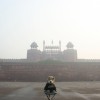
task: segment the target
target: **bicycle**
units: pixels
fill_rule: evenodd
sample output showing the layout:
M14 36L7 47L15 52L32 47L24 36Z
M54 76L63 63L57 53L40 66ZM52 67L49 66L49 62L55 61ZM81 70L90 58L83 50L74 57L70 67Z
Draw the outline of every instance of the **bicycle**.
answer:
M52 92L48 90L49 91L46 91L44 92L48 99L49 100L53 100L53 99L57 93L56 91L52 91Z

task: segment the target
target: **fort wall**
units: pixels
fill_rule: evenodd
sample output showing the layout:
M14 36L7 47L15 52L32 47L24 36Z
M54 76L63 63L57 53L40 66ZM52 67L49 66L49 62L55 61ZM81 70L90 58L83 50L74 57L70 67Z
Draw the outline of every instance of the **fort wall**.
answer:
M44 62L40 62L36 63L30 62L0 62L0 81L46 81L47 77L50 75L52 75L56 77L56 81L100 81L100 62L63 62L51 61L48 61Z

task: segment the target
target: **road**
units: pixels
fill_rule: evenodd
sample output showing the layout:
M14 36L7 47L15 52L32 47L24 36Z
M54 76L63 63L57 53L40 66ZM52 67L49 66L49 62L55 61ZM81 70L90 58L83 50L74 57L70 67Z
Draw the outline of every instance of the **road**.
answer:
M4 96L2 96L1 95L0 100L47 100L47 99L43 92L43 84L38 83L32 84L34 83L29 83L26 85L22 85L22 86L21 88L14 91ZM97 94L97 90L95 93L91 93L87 92L89 93L85 92L87 93L82 93L82 90L81 92L74 89L72 89L72 87L67 85L67 87L65 87L65 91L63 87L62 89L60 85L57 85L57 89L58 93L55 97L54 100L100 100L100 92L99 94L100 90ZM100 82L99 85L100 87ZM78 89L78 86L77 87Z

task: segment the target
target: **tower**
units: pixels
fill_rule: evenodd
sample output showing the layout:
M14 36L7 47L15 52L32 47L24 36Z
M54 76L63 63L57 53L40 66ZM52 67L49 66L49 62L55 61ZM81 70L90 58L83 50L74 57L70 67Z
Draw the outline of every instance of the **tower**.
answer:
M32 48L27 51L27 59L30 61L36 62L41 60L41 51L37 49L38 46L36 42L34 42L29 46Z
M67 50L64 50L63 53L63 57L64 61L71 62L73 62L77 60L77 50L73 49L74 47L74 45L70 42L69 42L66 47L67 47Z

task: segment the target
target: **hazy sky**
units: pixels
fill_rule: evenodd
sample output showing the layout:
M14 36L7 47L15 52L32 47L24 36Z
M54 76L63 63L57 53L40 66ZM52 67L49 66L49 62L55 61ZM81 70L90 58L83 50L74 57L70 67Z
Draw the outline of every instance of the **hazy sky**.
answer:
M78 54L78 58L95 59L100 59L100 0L0 0L0 58L26 58L28 48L29 50L30 48L30 44L35 41L39 45L38 49L42 50L43 40L45 40L47 44L51 44L51 41L54 40L54 44L57 45L59 40L61 40L62 44L62 51L67 48L66 47L67 43L70 41L74 44L74 48L77 49Z

